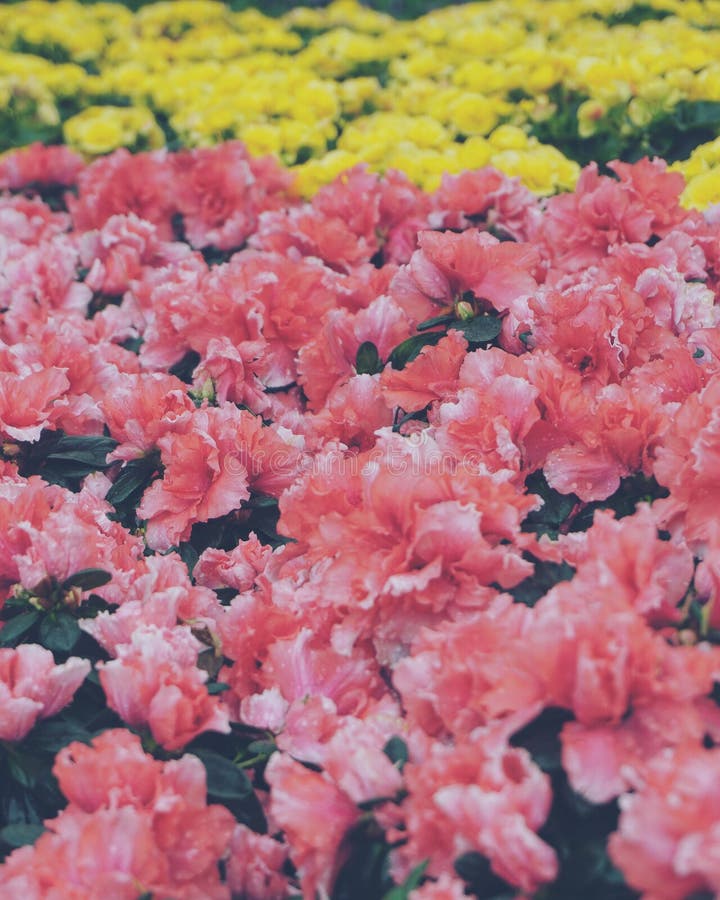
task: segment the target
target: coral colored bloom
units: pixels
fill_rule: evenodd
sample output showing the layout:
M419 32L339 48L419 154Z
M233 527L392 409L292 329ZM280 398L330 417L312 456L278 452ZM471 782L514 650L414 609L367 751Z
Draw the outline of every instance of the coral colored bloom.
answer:
M399 372L389 367L384 370L381 377L381 385L387 404L393 407L397 406L408 412L416 411L422 409L434 401L452 398L456 391L459 372L467 350L467 342L460 332L453 330L439 341L437 345L424 348L417 357Z
M110 434L119 444L112 453L111 459L131 460L142 456L155 448L161 436L175 428L195 410L194 404L186 392L184 383L173 376L160 373L125 374L120 372L116 377L113 390L102 398L101 406Z
M37 142L26 147L3 154L0 164L0 189L15 191L40 185L44 186L55 185L67 187L75 183L78 175L84 167L84 159L67 147L60 145L46 146Z
M126 149L120 149L108 156L99 158L82 171L77 179L78 197L68 196L68 204L76 229L83 231L102 228L111 217L118 214L127 215L133 213L155 225L161 240L171 240L173 236L171 220L176 208L172 185L171 170L167 163L166 154L162 151L132 155Z
M679 747L675 752L663 754L653 763L640 790L620 797L621 813L617 832L610 837L609 846L611 860L620 868L631 887L641 892L645 900L682 900L693 894L706 892L715 895L720 891L720 867L717 850L720 839L720 798L718 791L720 768L720 751L691 747Z
M249 498L249 471L241 457L242 427L246 414L234 408L200 409L187 419L181 432L169 432L157 439L165 469L162 479L157 480L146 490L138 510L139 516L148 520L147 537L149 546L163 551L189 537L193 524L227 514Z
M531 293L537 286L533 272L539 261L538 251L531 244L504 243L484 232L470 229L459 234L427 231L420 234L418 239L420 248L413 256L409 264L409 271L417 291L437 304L446 305L461 297L468 290L480 301L484 301L499 311L507 310L518 296Z
M67 705L91 669L90 662L74 656L57 666L51 652L36 644L22 644L16 649L0 648L0 740L21 741L32 728L37 720L54 715Z
M347 832L359 819L359 810L334 784L326 775L312 771L285 754L277 753L271 757L265 771L265 777L271 787L270 811L273 818L284 832L290 851L290 857L298 871L304 900L314 900L319 891L321 895L329 895L335 878L343 861L340 846Z
M36 441L49 422L55 402L61 398L69 386L68 379L62 369L55 367L19 375L9 372L0 372L0 432L7 438L23 441Z
M257 834L244 825L238 824L234 830L230 845L230 854L227 864L227 878L229 886L234 895L242 896L246 900L284 900L288 893L289 886L287 877L282 871L287 859L288 848L268 835Z
M256 178L253 165L243 144L231 140L214 148L204 148L177 153L172 160L177 189L176 200L188 241L195 248L214 246L221 250L238 249L257 228L259 215L263 210L272 209L290 201L288 190L293 178L271 158L264 160L262 178Z
M99 665L101 683L109 705L131 726L149 728L155 740L170 751L180 749L203 731L229 732L228 716L214 697L209 696L205 684L208 674L195 666L199 644L186 630L161 629L148 625L137 629L132 636L132 643L118 646L118 658Z
M226 855L235 822L229 811L222 806L206 804L206 777L204 765L192 755L161 763L143 752L138 736L117 728L103 733L88 745L73 742L58 754L54 771L70 805L54 819L45 820L46 830L34 846L11 855L0 870L0 885L32 884L32 890L24 896L79 900L100 900L104 897L134 900L140 891L186 900L229 900L229 888L220 881L217 862Z
M527 892L555 879L558 866L554 851L534 833L542 826L550 810L551 792L548 777L534 765L526 751L507 747L497 732L479 730L470 740L454 747L434 743L427 759L418 763L408 763L404 771L408 795L401 807L404 829L396 833L408 839L394 854L394 875L406 876L413 866L425 859L429 859L428 874L435 877L454 874L454 861L465 852L478 852L487 857L495 874Z

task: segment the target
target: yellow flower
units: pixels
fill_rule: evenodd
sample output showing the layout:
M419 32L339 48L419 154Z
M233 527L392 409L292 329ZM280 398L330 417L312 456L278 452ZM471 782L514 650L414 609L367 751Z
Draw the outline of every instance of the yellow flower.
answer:
M555 147L538 144L522 152L509 149L500 151L491 156L490 163L509 175L519 177L528 188L541 195L549 195L560 190L569 190L574 187L580 172L580 167L563 156Z
M338 95L343 114L350 116L357 116L365 112L370 112L374 99L381 89L377 78L367 76L345 79L338 84Z
M268 123L249 123L238 130L238 135L245 143L250 153L257 155L273 154L279 157L283 146L283 139L279 126Z
M327 153L320 159L314 159L298 166L293 170L296 176L296 186L301 195L305 197L310 197L321 187L334 179L337 175L361 161L360 157L352 153L341 150L334 150Z
M141 107L130 108L94 106L87 109L64 122L63 131L66 142L76 150L91 156L107 153L122 146L138 149L158 148L164 145L164 137L151 112Z
M578 131L580 137L585 138L592 136L597 132L604 118L608 111L607 105L601 101L596 99L592 99L584 102L580 105L577 111Z
M493 148L500 150L522 150L528 147L529 143L529 138L520 128L509 125L502 125L493 131L489 137L489 141Z
M692 208L703 209L712 204L720 203L720 165L690 179L681 197L681 201L684 206Z
M498 123L502 115L506 114L509 108L508 104L480 94L463 93L449 103L447 111L447 119L457 132L464 135L485 135L492 131Z
M484 167L489 163L493 152L491 145L486 139L477 136L473 136L463 143L458 145L456 150L458 162L461 169L471 169Z

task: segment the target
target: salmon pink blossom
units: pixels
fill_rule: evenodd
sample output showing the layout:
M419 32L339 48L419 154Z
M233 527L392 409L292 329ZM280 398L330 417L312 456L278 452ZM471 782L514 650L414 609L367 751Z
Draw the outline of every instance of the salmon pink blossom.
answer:
M24 738L38 719L46 718L55 714L68 704L90 670L90 661L71 656L64 664L56 665L51 652L36 644L24 644L16 649L0 648L0 740L18 741Z

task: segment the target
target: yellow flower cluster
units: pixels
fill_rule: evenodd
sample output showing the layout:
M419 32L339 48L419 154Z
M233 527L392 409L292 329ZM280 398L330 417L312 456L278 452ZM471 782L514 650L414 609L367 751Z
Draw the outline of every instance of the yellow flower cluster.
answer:
M694 150L688 160L674 164L671 168L682 173L686 178L687 186L682 197L685 206L700 209L704 209L711 205L720 203L720 137L710 142L701 145Z
M253 153L272 153L297 170L301 189L309 194L347 166L363 160L379 171L395 166L427 189L437 186L442 173L491 164L520 179L541 195L573 187L580 166L531 133L567 114L558 91L577 99L574 126L579 139L592 139L612 115L619 134L628 134L672 113L679 102L720 102L720 57L717 52L720 0L490 0L447 7L407 23L362 7L354 0L337 0L325 9L297 8L276 20L254 9L238 12L216 0L179 0L153 3L134 13L115 3L78 4L75 0L27 0L0 7L0 107L16 116L32 116L49 127L58 126L66 143L91 157L124 145L137 149L162 146L166 140L187 146L206 146L228 138L241 138ZM708 186L720 161L720 151L711 149L679 167L692 179L707 179L688 191L688 202L697 203L719 190Z

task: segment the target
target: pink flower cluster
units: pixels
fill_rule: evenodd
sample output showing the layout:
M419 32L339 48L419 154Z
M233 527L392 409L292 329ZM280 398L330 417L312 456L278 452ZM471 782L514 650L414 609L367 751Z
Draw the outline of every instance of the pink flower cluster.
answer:
M29 148L0 161L0 293L4 310L0 324L0 586L4 602L22 596L42 607L43 587L96 567L112 575L100 595L115 607L83 618L87 592L70 591L83 628L107 654L96 666L107 704L129 726L178 759L154 761L130 731L118 729L60 751L54 770L69 804L32 848L17 849L0 870L3 897L137 896L282 898L298 888L306 900L330 895L369 805L390 846L390 871L398 884L425 861L427 882L409 895L415 900L464 896L455 861L468 852L486 857L493 873L526 895L557 878L560 861L540 834L554 801L550 778L512 738L548 708L565 710L561 763L573 789L594 805L619 800L622 816L609 844L611 858L646 900L678 900L694 891L720 891L719 709L711 694L720 674L720 650L709 640L720 627L720 305L720 216L680 208L681 179L658 160L585 169L575 192L542 201L492 169L447 176L434 194L423 194L398 172L379 177L356 167L303 203L280 167L230 143L213 149L132 155L122 150L85 167L63 148ZM241 727L266 732L277 745L255 787L268 821L268 834L257 834L206 800L203 766L183 749L199 735ZM34 645L0 655L1 737L15 741L67 702L90 665L74 658L54 669L45 658L31 686L20 673ZM72 436L110 436L117 446L77 492L24 474L29 452L50 431ZM254 533L232 546L208 546L190 572L178 552L204 523L248 521L258 499L279 504L278 547ZM113 488L142 461L151 461L131 527L114 516ZM618 518L605 506L631 476L655 485L655 494ZM526 604L516 598L543 567L571 573ZM54 211L25 186L69 186L66 211ZM399 344L423 334L431 339L403 367L388 361ZM571 498L561 521L541 529L551 497ZM497 340L474 340L472 326L498 319ZM549 487L544 497L525 486L541 469ZM404 767L386 752L395 738L408 749ZM227 690L211 694L208 670ZM359 363L371 344L377 364Z
M236 824L230 812L221 805L206 805L205 769L199 759L189 755L162 764L143 752L138 737L122 729L106 731L89 746L73 742L58 754L53 771L69 804L56 819L46 822L47 829L34 846L17 850L0 871L0 887L7 898L66 898L70 900L107 897L131 900L146 892L186 900L225 900L230 896L228 886L221 884L216 863L231 839Z
M90 662L73 656L61 665L55 665L52 653L41 646L30 644L24 644L16 649L0 648L0 740L15 742L22 740L30 731L38 719L52 716L66 706L90 670Z

